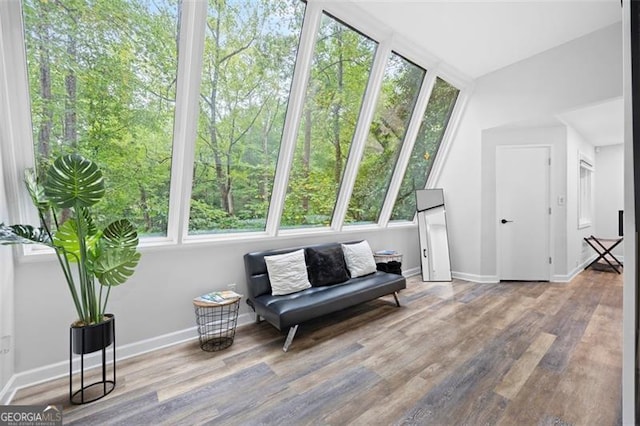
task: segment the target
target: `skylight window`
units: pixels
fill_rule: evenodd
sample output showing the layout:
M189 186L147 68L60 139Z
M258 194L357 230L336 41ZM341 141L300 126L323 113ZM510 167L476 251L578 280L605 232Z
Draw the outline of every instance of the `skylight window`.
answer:
M427 181L458 96L459 90L440 78L437 78L432 91L411 155L391 216L391 220L412 220L416 212L416 204L415 191L419 189L425 189Z
M386 68L374 119L372 123L345 220L348 223L374 223L378 220L394 169L417 98L426 71L396 53L392 53Z
M377 43L339 22L324 13L316 45L310 80L307 88L305 101L281 224L282 227L301 227L328 226L331 221L339 189L374 57Z

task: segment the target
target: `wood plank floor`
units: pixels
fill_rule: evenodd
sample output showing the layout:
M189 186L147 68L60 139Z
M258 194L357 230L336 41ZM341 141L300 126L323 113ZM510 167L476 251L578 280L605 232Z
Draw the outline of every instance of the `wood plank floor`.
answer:
M451 283L422 283L417 276L408 280L408 288L400 293L401 308L396 308L390 296L302 325L288 353L281 352L284 336L267 323L251 324L238 328L234 344L226 350L210 353L201 351L197 342L179 345L118 363L118 387L105 399L81 407L68 405L68 379L62 379L18 391L13 404L63 404L65 423L93 425L117 424L128 425L184 424L247 425L261 424L376 425L398 424L417 425L613 425L621 423L622 278L618 274L588 270L569 283L517 283L477 284L456 280Z

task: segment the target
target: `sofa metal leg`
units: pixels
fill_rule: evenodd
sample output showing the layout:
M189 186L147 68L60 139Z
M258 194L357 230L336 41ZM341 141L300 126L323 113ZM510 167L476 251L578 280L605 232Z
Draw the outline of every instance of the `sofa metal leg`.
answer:
M262 319L256 312L255 317L255 322L256 324L261 322L262 320Z
M288 351L290 344L291 344L294 337L298 328L297 324L290 328L286 339L283 347L283 351L286 352Z
M393 294L397 307L400 307L401 306L399 301L397 292L394 292Z

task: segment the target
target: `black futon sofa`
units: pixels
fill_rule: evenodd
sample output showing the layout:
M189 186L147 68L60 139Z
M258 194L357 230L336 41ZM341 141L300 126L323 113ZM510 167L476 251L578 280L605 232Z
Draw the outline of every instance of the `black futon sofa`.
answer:
M343 282L331 285L321 286L314 286L295 293L284 295L273 296L266 265L265 256L275 255L287 253L304 248L306 253L311 249L325 249L333 247L341 247L339 243L327 243L301 247L255 252L245 254L244 258L248 292L247 303L254 311L256 315L256 321L265 320L281 331L289 331L282 350L287 351L295 335L299 324L312 319L393 293L398 308L400 306L397 296L397 291L406 288L406 281L403 276L378 270L370 275L349 279Z

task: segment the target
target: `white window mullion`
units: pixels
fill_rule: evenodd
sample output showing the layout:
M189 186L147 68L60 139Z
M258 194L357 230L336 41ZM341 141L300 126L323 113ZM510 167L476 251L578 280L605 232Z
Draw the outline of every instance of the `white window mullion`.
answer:
M339 193L333 215L331 227L337 231L341 231L355 183L358 171L375 111L382 84L387 63L391 54L391 43L385 42L379 44L372 67L360 114L349 152L348 160L344 171Z
M388 188L385 199L378 222L378 226L386 227L388 223L399 191L410 159L414 144L424 117L425 112L436 80L435 72L428 70L417 98L413 113L407 129L400 153L397 160L391 181Z
M266 230L267 234L273 236L277 234L284 205L291 168L304 104L306 91L311 69L315 44L322 17L322 8L318 3L314 2L307 3L292 82L287 111L275 174L273 187L267 219Z
M188 232L189 215L196 134L199 114L199 99L207 9L207 2L203 0L182 2L182 20L180 27L179 51L175 115L173 138L173 147L167 236L170 241L179 243L183 241Z

